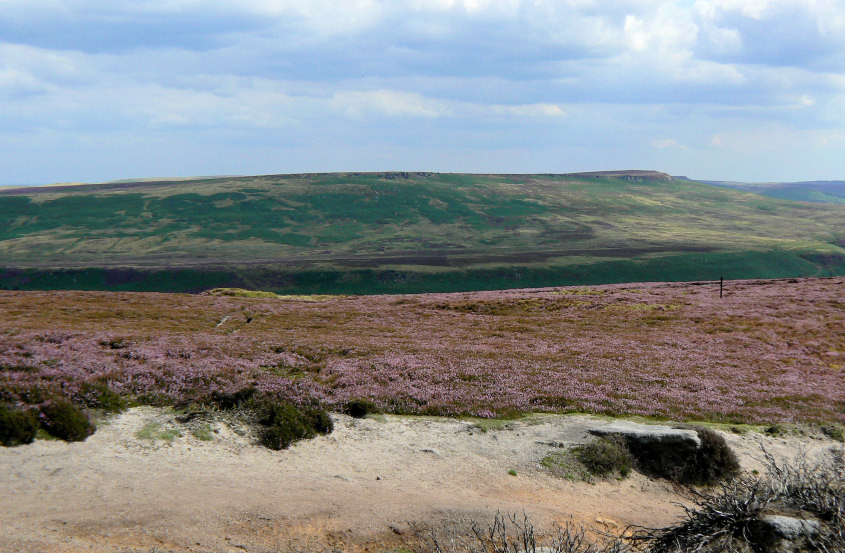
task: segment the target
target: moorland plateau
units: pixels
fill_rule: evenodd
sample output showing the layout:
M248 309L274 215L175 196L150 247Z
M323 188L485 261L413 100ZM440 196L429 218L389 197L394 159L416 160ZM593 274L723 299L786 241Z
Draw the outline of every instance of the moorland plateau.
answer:
M10 289L68 289L195 292L216 287L238 287L292 294L315 293L354 294L439 292L621 282L695 280L845 275L845 205L789 201L644 170L558 175L491 175L423 173L336 173L125 182L91 185L36 187L0 190L0 286ZM837 192L828 186L823 199Z

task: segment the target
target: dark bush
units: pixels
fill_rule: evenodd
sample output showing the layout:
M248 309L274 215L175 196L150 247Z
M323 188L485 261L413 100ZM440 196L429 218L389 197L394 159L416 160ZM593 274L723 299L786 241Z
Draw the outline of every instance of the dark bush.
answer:
M73 404L65 401L55 401L42 407L40 416L41 426L52 435L66 441L82 441L95 432L96 428L88 419L84 412Z
M722 481L736 477L739 473L740 467L737 457L727 444L722 436L712 430L702 427L693 427L701 441L701 447L696 454L678 468L676 479L682 484L712 485Z
M633 464L633 458L623 438L619 436L612 436L604 438L600 438L583 446L578 447L574 451L577 458L591 474L599 476L607 476L617 473L623 477L628 475Z
M259 423L265 428L261 435L261 443L271 449L278 450L286 448L297 441L314 437L318 434L329 434L333 429L333 424L328 414L323 410L315 407L299 408L291 403L269 400L265 400L258 406Z
M81 387L79 393L79 400L88 407L101 409L110 413L118 413L126 409L127 405L126 399L116 392L110 389L106 384L98 383L84 383Z
M357 398L348 401L343 405L342 412L355 418L362 418L369 414L379 412L374 402L367 399Z
M33 443L38 427L38 420L34 410L25 410L1 404L0 405L0 443L4 446L15 446L25 444Z
M220 409L229 410L244 406L256 396L257 391L254 387L249 387L231 393L213 392L212 395L212 402L220 408Z
M693 507L683 507L686 512L685 520L666 528L640 531L634 538L648 545L648 553L683 553L693 551L718 553L727 552L771 553L775 551L845 552L845 465L838 451L825 460L812 464L802 457L789 461L778 461L764 449L765 478L738 478L721 484L712 490L691 493ZM765 518L773 514L817 521L817 531L802 531L791 540L783 540Z
M332 432L334 428L333 426L333 422L329 414L324 410L313 407L305 410L304 414L310 421L312 427L318 434L328 434Z

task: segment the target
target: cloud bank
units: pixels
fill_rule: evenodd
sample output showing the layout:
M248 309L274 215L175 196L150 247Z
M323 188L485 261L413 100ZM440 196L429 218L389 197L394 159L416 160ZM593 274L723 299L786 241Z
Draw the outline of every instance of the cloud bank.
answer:
M617 0L390 0L236 0L112 0L0 0L0 183L100 180L137 176L392 169L497 172L561 172L626 168L652 168L704 178L740 180L800 180L845 177L845 2L839 0Z

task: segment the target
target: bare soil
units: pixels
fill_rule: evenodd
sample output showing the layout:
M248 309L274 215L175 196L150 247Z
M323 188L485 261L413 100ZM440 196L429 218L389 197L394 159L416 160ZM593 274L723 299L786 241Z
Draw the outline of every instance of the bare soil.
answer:
M181 424L173 411L138 407L101 423L96 434L81 443L39 440L27 446L0 449L0 550L6 552L239 552L314 551L332 548L362 551L390 551L414 541L414 529L466 528L471 519L486 524L496 512L528 514L541 529L571 519L599 530L619 532L629 525L664 526L679 519L683 498L671 484L635 473L624 481L572 482L550 476L540 464L540 459L559 448L589 440L587 430L610 420L582 415L541 415L506 423L484 423L479 421L420 417L378 416L359 420L336 414L333 434L296 444L289 450L274 452L257 445L252 429L225 415L201 416ZM789 456L803 449L812 457L836 446L833 441L795 437L775 438L753 432L723 435L740 456L744 470L759 470L760 443L776 455ZM138 433L155 422L157 431L176 430L182 435L171 440L143 438ZM210 442L196 437L210 430Z

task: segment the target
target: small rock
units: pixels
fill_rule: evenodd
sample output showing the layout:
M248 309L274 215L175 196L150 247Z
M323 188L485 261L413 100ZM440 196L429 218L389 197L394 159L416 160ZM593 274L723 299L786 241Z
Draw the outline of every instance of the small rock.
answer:
M774 534L784 539L791 540L796 540L803 536L812 536L818 533L820 525L818 521L814 520L810 520L772 514L761 517L761 521L771 528Z

